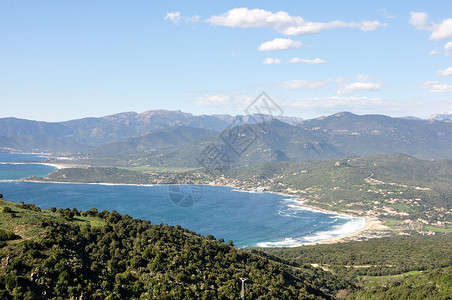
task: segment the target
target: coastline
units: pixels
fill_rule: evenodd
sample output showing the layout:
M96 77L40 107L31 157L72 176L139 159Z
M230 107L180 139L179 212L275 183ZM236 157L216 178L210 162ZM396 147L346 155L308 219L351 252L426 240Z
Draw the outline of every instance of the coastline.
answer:
M228 187L240 192L257 193L271 193L281 195L292 199L299 206L314 211L337 215L342 215L357 218L364 218L365 221L362 227L350 233L342 234L335 236L326 239L308 243L296 244L287 247L295 247L318 244L328 244L339 243L351 237L357 236L367 231L378 231L387 229L379 219L375 218L358 216L341 212L332 211L310 205L304 204L297 196L276 192L267 191L257 192L253 190L247 190L240 187L229 185L221 185L205 184L205 186L209 186ZM119 186L144 186L167 185L169 184L141 184L119 183L110 183L106 182L102 183L64 182L50 181L46 181L18 180L24 182L50 183L69 184L85 184ZM62 164L61 168L69 168L74 166ZM48 164L56 167L60 167L60 164Z
M378 231L387 229L380 220L374 217L364 217L342 212L333 211L305 204L303 200L299 198L295 195L287 194L281 192L263 191L258 191L254 188L248 189L241 187L228 184L223 185L213 184L204 184L207 186L230 187L240 192L257 193L271 193L281 195L289 198L294 201L297 205L306 209L330 214L347 216L357 218L364 218L364 223L362 227L352 232L341 234L321 240L313 242L302 243L288 246L289 247L297 247L305 245L322 244L330 244L343 242L352 237L360 235L368 231ZM72 182L43 181L27 180L20 179L16 181L29 182L49 183L72 184L84 184L107 185L114 185L146 186L154 186L157 184L141 184L119 183L98 182L94 183ZM85 165L79 165L73 164L36 162L36 164L48 165L58 169L88 167Z
M364 223L362 227L350 233L342 234L328 238L326 239L308 243L304 243L288 246L289 248L309 245L322 244L331 244L344 242L346 239L363 234L364 232L371 231L381 231L390 229L384 225L382 221L375 217L361 216L354 215L349 213L333 211L322 208L316 207L311 205L305 204L303 200L294 195L286 194L281 192L261 191L263 192L253 191L255 190L249 191L243 188L227 185L236 189L243 192L259 193L263 193L267 192L280 195L291 198L296 202L298 206L311 210L324 213L338 215L344 215L349 217L360 218L364 218Z
M88 167L86 166L71 164L64 164L54 163L36 162L0 162L0 164L5 164L24 165L28 165L26 164L35 165L45 165L54 167L57 169L73 168L77 168Z
M358 216L348 213L331 211L323 208L319 208L311 205L306 204L301 200L297 199L300 201L299 205L309 209L312 209L317 211L321 211L325 213L330 213L342 215L346 215L352 217L357 217L364 218L365 222L363 226L357 230L350 233L345 234L332 237L322 240L314 242L294 245L289 247L297 247L305 245L326 244L330 244L339 243L343 242L352 237L358 236L366 232L371 231L382 231L390 229L383 224L381 220L375 217L364 216Z
M87 166L75 165L67 164L51 163L38 163L44 165L52 166L58 169L72 168L76 168L85 167Z
M344 242L347 239L353 237L358 236L368 231L378 231L387 230L387 227L378 219L374 217L364 217L365 219L365 223L363 227L351 233L340 235L323 240L318 241L310 243L300 244L292 246L290 247L297 247L305 245L328 244L332 244Z

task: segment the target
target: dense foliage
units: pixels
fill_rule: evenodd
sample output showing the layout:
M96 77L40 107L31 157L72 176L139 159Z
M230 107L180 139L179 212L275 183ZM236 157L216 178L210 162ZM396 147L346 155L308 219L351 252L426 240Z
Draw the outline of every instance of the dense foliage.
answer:
M451 299L452 291L452 235L398 237L391 237L358 242L351 242L336 244L315 245L292 248L277 249L273 248L261 249L261 251L291 262L295 266L302 266L308 263L332 272L344 280L355 283L359 288L347 295L352 299Z
M380 155L366 157L350 157L338 160L317 162L297 162L271 163L230 170L225 176L232 181L237 180L243 187L264 187L268 190L287 193L292 192L308 204L330 210L349 212L360 212L367 213L371 211L375 216L400 220L410 220L422 225L424 220L428 224L436 226L437 222L446 230L451 228L452 220L451 210L452 206L452 161L427 161L400 154Z
M432 299L439 300L441 299L448 300L452 298L452 267L446 267L448 268L437 269L401 278L389 279L383 284L376 279L376 284L371 284L358 292L352 295L351 299Z
M95 299L152 299L238 299L240 295L240 277L247 277L246 294L249 299L286 299L329 298L328 294L335 294L339 289L354 288L349 284L324 271L307 266L300 268L293 268L281 262L240 250L218 241L212 235L205 238L180 226L156 225L114 212L99 212L95 209L84 212L56 209L38 211L35 206L19 205L2 201L15 212L15 218L1 213L2 223L9 224L15 223L18 231L24 220L32 220L32 216L41 216L41 221L36 224L41 233L37 238L9 242L1 251L0 299L72 298Z
M135 219L115 212L98 212L95 208L80 213L75 209L41 209L32 204L17 204L0 200L0 238L0 299L67 299L71 298L96 299L239 299L241 283L239 277L249 278L246 284L247 299L293 299L347 297L354 299L418 298L445 299L450 295L452 256L452 239L450 235L381 238L363 242L351 242L342 244L305 246L296 248L242 251L215 239L212 235L202 236L179 226L153 225L148 221Z
M67 168L54 171L44 178L38 177L29 177L28 179L38 181L74 182L95 183L113 183L136 184L147 184L151 183L151 179L149 175L134 171L125 170L113 167L89 167L87 168Z
M365 242L355 241L328 245L328 244L313 245L294 248L267 248L262 250L268 253L286 260L291 261L296 265L302 265L308 263L321 265L333 270L343 276L347 276L353 278L364 275L375 276L392 275L399 274L411 271L420 271L452 266L452 235L425 236L391 237L376 239L372 239Z

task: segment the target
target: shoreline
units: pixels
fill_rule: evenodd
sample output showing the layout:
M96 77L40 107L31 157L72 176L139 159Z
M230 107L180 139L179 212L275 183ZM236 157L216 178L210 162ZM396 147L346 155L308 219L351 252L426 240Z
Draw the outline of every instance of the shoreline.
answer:
M68 164L54 163L37 163L40 164L45 165L52 166L58 169L75 168L88 167L86 166L72 164Z
M348 213L334 211L321 208L306 204L298 197L294 195L285 194L281 192L275 192L267 191L263 192L249 191L245 189L228 185L226 185L236 189L241 192L262 193L267 192L284 196L293 199L297 205L306 209L329 214L338 215L342 215L355 218L363 218L365 222L362 227L352 232L335 236L322 240L314 242L302 243L289 246L285 246L288 248L298 247L303 246L321 244L331 244L340 243L347 239L351 237L357 236L367 231L378 231L387 230L388 228L384 225L382 221L375 217L359 216Z
M19 162L15 161L17 162L0 162L0 164L4 164L23 165L28 165L26 164L33 165L45 165L54 167L59 170L59 169L72 168L77 168L86 167L86 166L71 164L63 164L55 163L37 162Z
M349 238L361 235L363 233L369 231L380 231L387 230L387 228L378 218L365 216L365 223L363 227L353 232L346 234L333 237L327 239L309 243L295 245L290 247L297 247L306 245L327 244L331 244L340 243Z
M346 239L360 235L368 231L382 231L389 230L389 228L383 224L381 220L376 217L363 216L359 216L349 213L340 212L332 211L322 208L318 208L314 206L306 204L301 200L297 200L300 201L299 205L309 209L312 209L326 213L338 214L339 215L344 215L352 217L364 218L365 221L362 227L350 233L345 234L332 237L322 240L314 242L307 243L294 245L289 247L297 247L306 245L327 244L331 244L344 242Z
M287 197L294 201L297 205L306 209L329 214L340 215L356 218L364 218L365 221L362 227L352 232L331 237L326 239L313 242L304 243L288 246L286 247L297 247L306 245L323 244L330 244L342 242L346 239L359 235L367 231L378 231L387 229L379 219L374 217L367 217L358 216L348 213L333 211L306 204L300 198L295 195L285 194L281 192L263 191L257 191L253 189L245 189L241 187L230 185L203 184L207 186L229 187L239 192L258 193L271 193ZM15 181L27 182L44 183L75 184L84 184L107 185L113 186L115 185L122 186L126 185L133 186L145 186L166 185L170 184L141 184L119 183L97 182L93 183L75 182L42 181L30 180L24 180L20 179ZM42 163L38 162L33 164L39 164L51 166L58 169L88 167L85 165L80 165L56 163ZM193 184L185 184L189 186Z
M285 247L296 247L319 244L330 244L343 242L345 239L359 235L367 231L378 231L386 229L382 222L378 218L372 217L367 217L358 216L341 212L332 211L310 205L304 204L297 196L286 194L280 192L262 191L261 193L271 193L287 197L294 201L297 205L306 209L329 214L340 215L357 218L364 218L365 221L362 227L352 232L331 237L326 239L313 242L297 244ZM26 180L15 180L18 181L25 182L46 183L69 184L83 184L98 185L121 186L145 186L168 185L172 184L141 184L119 183L113 183L103 182L95 183L73 182L42 181ZM223 185L203 184L204 186L227 187L231 188L239 192L256 193L256 191L244 189L236 186L228 185ZM194 185L192 184L184 184L187 185Z

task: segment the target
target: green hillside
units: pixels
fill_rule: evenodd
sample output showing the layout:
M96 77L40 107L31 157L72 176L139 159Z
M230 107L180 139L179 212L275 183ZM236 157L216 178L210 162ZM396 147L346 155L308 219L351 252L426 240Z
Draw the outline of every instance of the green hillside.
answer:
M86 168L68 168L56 170L43 178L39 177L30 177L26 180L43 181L67 182L84 183L113 183L136 184L149 184L153 183L149 175L140 172L121 169L113 167L90 167Z
M380 115L356 115L345 112L326 117L303 121L295 127L274 119L263 124L257 124L233 126L217 135L209 137L204 140L186 144L179 147L158 151L142 157L138 160L133 158L134 163L157 166L195 167L200 165L195 158L202 156L203 151L210 145L214 145L220 149L222 153L232 161L231 166L244 166L258 164L265 162L300 161L312 161L333 159L356 155L368 155L401 153L423 159L452 159L452 121L415 120L396 118ZM224 138L228 136L235 140L239 137L239 143L243 142L246 147L238 147L239 151ZM254 141L248 144L246 139Z
M302 121L289 118L279 118L289 123L282 122L277 119L267 120L270 116L265 117L266 123L256 124L256 119L251 116L207 115L197 116L179 111L156 110L140 113L128 112L97 118L86 118L62 122L51 123L9 118L0 119L0 142L2 151L37 151L73 153L75 158L90 164L123 166L131 164L173 167L199 167L196 158L210 145L216 145L232 160L234 166L243 166L274 161L312 161L346 157L353 155L367 155L401 153L424 159L452 159L452 122L448 119L443 121L400 118L393 118L382 115L360 115L344 112L325 117ZM235 137L256 139L243 151L234 151L224 137L229 135ZM219 134L214 134L223 130L229 128Z
M270 191L282 192L296 195L308 204L330 210L355 213L360 212L386 218L394 218L400 220L411 220L416 222L421 219L428 223L436 224L439 220L444 227L445 222L452 223L452 215L450 211L452 205L452 161L426 161L405 155L395 154L393 155L379 155L367 157L350 157L338 160L318 162L301 162L273 163L234 169L230 170L226 175L228 179L227 183L236 182L246 188L256 188L260 187Z
M347 112L343 112L329 116L305 121L297 126L313 133L321 133L327 136L327 141L343 153L347 155L363 155L382 154L401 153L424 159L441 159L452 158L452 122L448 121L422 120L414 120L398 118L393 118L382 115L357 115Z
M198 160L203 158L203 154L212 145L219 148L233 167L237 166L252 165L273 161L300 161L321 160L341 157L344 155L330 144L326 142L322 136L317 134L313 135L306 131L274 119L265 123L265 127L260 124L243 125L234 126L218 134L208 138L190 143L171 149L158 151L150 155L144 156L137 162L141 164L159 166L200 167Z
M0 299L73 299L82 297L86 299L238 299L240 295L240 277L247 277L246 294L248 299L328 299L340 289L354 289L354 285L342 280L327 272L310 267L294 268L277 259L266 258L237 249L210 235L204 237L178 226L157 225L114 212L98 212L95 208L85 212L57 209L45 210L32 205L18 204L0 200L0 260Z
M295 266L301 266L307 263L336 274L340 277L355 283L359 288L353 293L348 295L348 299L449 299L452 294L452 234L436 236L422 236L394 237L355 242L326 245L315 245L292 248L279 249L275 248L259 249L267 253L291 262Z
M114 212L98 212L95 208L80 213L75 209L41 209L31 204L20 204L0 200L0 295L1 299L125 299L239 299L241 286L240 277L246 277L246 299L328 299L333 298L366 299L370 297L377 299L408 297L414 298L449 299L451 284L451 235L428 237L417 236L377 239L364 242L353 242L331 245L317 245L283 249L270 249L243 251L226 244L221 240L209 235L205 237L178 226L157 225Z
M80 143L75 140L70 138L60 137L57 138L45 135L29 136L17 136L9 137L0 135L0 151L10 152L8 151L11 150L17 151L19 149L20 152L46 152L44 153L53 152L58 152L62 153L67 152L81 152L90 150L92 147L89 145Z
M366 287L355 294L351 295L350 299L436 299L450 299L452 294L452 267L447 267L445 268L437 269L420 273L416 273L412 275L381 278L368 278L369 282Z
M135 156L144 153L148 153L158 149L171 148L181 146L182 144L194 141L216 133L215 131L207 129L188 127L184 126L155 130L147 134L137 137L130 138L125 140L113 143L109 143L96 148L91 153L95 156L121 156L126 155Z
M337 274L354 278L361 276L382 276L403 274L412 271L423 271L448 267L452 267L452 234L447 235L427 236L420 235L389 237L378 239L372 239L364 242L358 241L353 241L346 243L315 245L291 248L271 248L259 249L267 253L292 262L296 265L302 265L308 263L333 270Z

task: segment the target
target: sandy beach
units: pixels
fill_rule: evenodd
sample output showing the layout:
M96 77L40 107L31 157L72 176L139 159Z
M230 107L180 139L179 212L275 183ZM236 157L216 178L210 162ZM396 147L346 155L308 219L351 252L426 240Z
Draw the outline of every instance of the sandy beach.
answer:
M86 168L89 166L83 165L70 164L56 163L37 163L40 164L45 165L52 166L58 169L73 168Z
M382 223L378 218L372 217L364 217L365 221L364 226L357 230L353 232L346 234L340 235L326 239L311 243L297 244L288 247L297 247L305 245L322 244L329 244L338 243L348 238L356 236L368 231L380 231L389 230L389 228ZM325 213L336 214L341 214L350 216L355 217L361 217L341 212L333 211L305 204L302 200L298 199L300 206L316 211L320 211ZM230 185L219 185L222 186L228 186L234 188L239 191L244 192L258 193L262 191L249 190L243 188ZM277 194L296 199L297 197L294 195L279 192L263 191L261 192L265 193L267 192Z
M360 235L361 234L368 231L379 231L388 230L388 227L384 225L381 221L376 218L369 217L365 217L365 224L363 227L356 231L345 235L342 235L323 240L316 242L305 244L292 246L295 247L304 245L323 244L330 244L342 242L344 239Z
M55 163L37 162L11 162L5 161L7 162L0 162L0 164L16 164L20 165L27 164L36 164L52 166L58 169L71 168L86 168L90 166L85 165L69 164L59 163Z

